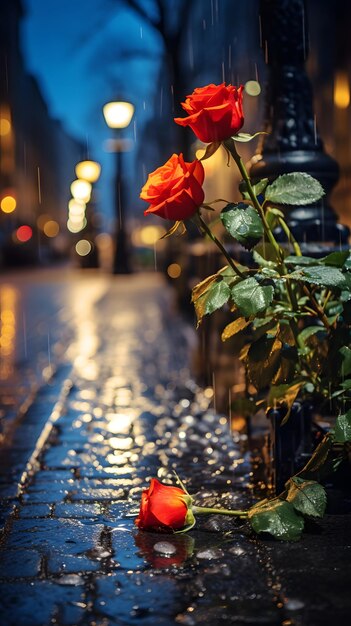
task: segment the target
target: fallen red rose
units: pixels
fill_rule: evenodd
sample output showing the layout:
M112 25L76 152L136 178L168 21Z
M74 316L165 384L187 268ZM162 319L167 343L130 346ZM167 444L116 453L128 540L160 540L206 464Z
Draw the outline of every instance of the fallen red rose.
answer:
M187 96L185 103L181 103L183 108L188 114L188 118L175 118L174 121L181 126L190 126L197 137L203 142L208 143L222 141L238 133L244 122L244 118L242 106L243 86L237 87L223 83L219 85L211 84L194 90L193 94Z
M151 479L150 487L142 492L141 504L139 514L135 522L138 528L145 530L176 530L183 529L187 524L188 509L191 503L191 497L178 487L164 485L154 478Z
M147 182L143 187L140 196L145 201L150 203L149 208L145 210L144 214L152 213L166 219L181 221L194 215L204 200L204 192L202 188L202 184L204 180L204 170L202 164L197 160L189 163L184 161L183 155L173 154L171 158L162 166L158 168L148 176Z

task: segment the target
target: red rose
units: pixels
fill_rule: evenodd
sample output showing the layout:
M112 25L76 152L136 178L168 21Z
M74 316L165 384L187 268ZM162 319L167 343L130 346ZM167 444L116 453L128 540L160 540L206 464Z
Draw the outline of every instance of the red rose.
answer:
M183 126L190 126L198 138L203 142L208 143L222 141L236 134L240 130L243 125L244 121L242 106L242 96L243 86L237 87L230 85L226 86L224 82L220 85L211 84L207 86L195 89L192 95L187 96L185 103L181 103L183 108L190 116L186 118L174 118L176 123Z
M149 489L143 491L141 500L140 511L135 523L140 529L147 530L175 530L184 528L188 522L188 507L191 503L191 498L181 489L177 487L163 485L157 479L152 478Z
M204 170L202 164L197 160L190 163L185 162L182 154L179 155L173 154L171 158L162 166L157 169L149 175L146 183L142 189L140 196L142 199L150 203L150 207L143 214L152 213L164 218L177 221L181 221L191 217L198 209L204 200L204 192L202 188L202 184L204 180Z

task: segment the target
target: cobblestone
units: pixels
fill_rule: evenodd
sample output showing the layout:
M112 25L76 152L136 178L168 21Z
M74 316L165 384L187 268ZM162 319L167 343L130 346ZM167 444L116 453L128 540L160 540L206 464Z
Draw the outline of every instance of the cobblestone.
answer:
M114 281L96 306L81 307L75 342L68 348L69 361L59 366L48 390L43 387L26 420L19 424L3 462L3 513L4 529L0 548L1 626L131 626L137 623L145 626L250 625L322 626L336 614L341 625L351 609L347 584L339 581L339 568L350 552L349 516L329 517L298 544L280 544L254 538L245 524L220 516L199 520L192 533L165 535L136 531L133 514L138 510L141 492L153 475L166 482L174 482L173 469L185 480L188 488L198 505L243 508L253 500L248 486L251 468L224 416L215 414L210 402L190 377L189 367L192 332L173 310L170 290L157 278L130 277ZM325 538L330 536L334 550L326 547Z

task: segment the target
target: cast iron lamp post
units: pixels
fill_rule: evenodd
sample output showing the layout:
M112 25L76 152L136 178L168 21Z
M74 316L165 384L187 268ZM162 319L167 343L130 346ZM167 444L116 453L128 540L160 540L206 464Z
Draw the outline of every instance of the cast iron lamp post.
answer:
M125 274L131 272L127 240L127 233L125 228L123 172L122 167L123 163L122 154L124 150L124 144L121 136L117 136L115 144L116 162L115 197L116 225L116 246L114 258L113 269L113 274ZM103 108L103 112L106 123L110 128L115 129L120 134L123 129L128 127L134 114L134 108L133 104L125 101L116 101L105 104Z

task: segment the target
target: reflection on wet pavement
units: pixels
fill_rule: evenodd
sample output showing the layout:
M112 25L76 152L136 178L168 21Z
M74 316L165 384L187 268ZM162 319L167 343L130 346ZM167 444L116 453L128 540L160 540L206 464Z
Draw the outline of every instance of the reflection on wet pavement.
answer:
M139 623L148 626L193 625L267 624L316 624L308 618L319 610L312 598L306 610L305 595L314 577L295 593L288 579L287 594L274 563L276 552L293 561L294 546L276 548L254 539L244 522L221 516L201 517L189 535L138 532L134 524L141 493L153 476L174 485L176 471L199 506L220 506L226 508L245 508L252 501L248 486L251 470L249 459L241 454L239 435L231 432L227 417L214 412L211 389L204 393L193 381L189 370L190 330L173 309L171 294L159 276L138 276L112 281L107 291L105 283L70 285L63 302L75 302L65 318L73 337L66 358L74 367L63 379L54 379L48 394L55 397L50 414L46 389L42 389L14 439L14 452L20 456L23 434L35 429L40 417L49 427L40 449L22 476L19 497L5 481L2 485L7 519L1 549L0 570L2 614L8 625L43 626L55 623L64 625L127 626ZM333 555L328 555L323 568L329 569ZM319 551L323 541L316 537ZM300 618L305 610L307 622Z

